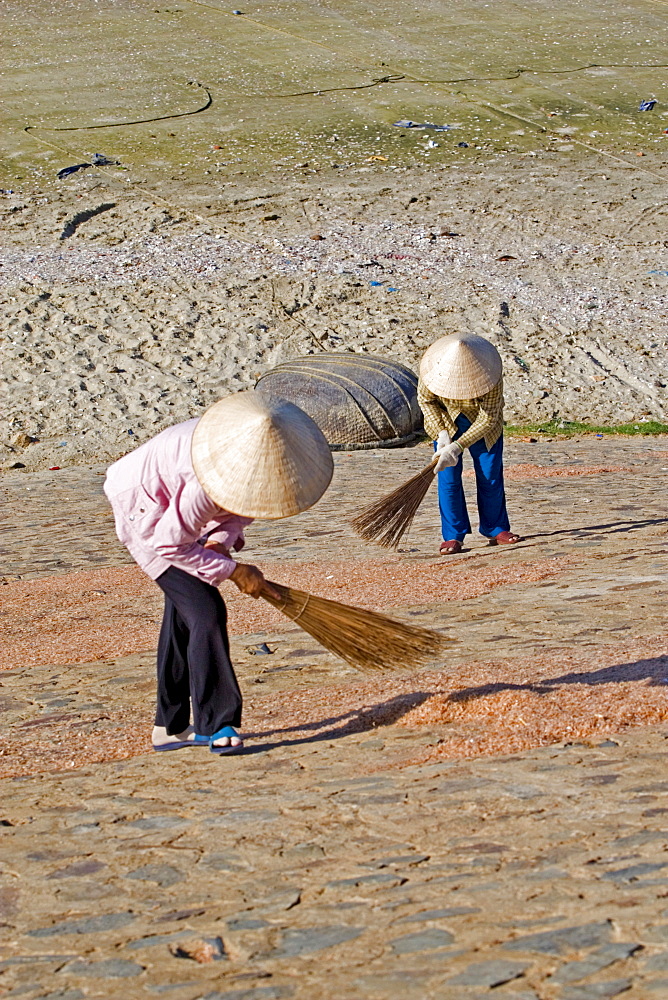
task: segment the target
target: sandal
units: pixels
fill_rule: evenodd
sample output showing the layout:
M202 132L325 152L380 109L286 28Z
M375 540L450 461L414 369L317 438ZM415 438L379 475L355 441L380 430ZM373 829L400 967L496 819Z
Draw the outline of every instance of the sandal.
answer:
M238 732L231 726L226 726L209 737L203 737L208 740L208 745L211 752L220 755L231 755L243 752L243 742L240 738ZM227 744L217 744L216 740L228 739ZM230 741L235 738L241 741L234 746Z
M198 746L207 746L209 737L198 737L194 732L192 726L188 726L182 733L175 735L168 735L166 729L162 727L155 726L153 731L152 740L152 746L154 751L162 752Z
M455 539L453 540L444 540L440 546L440 555L452 555L461 553L462 549L462 542Z
M518 535L510 531L503 531L489 540L489 545L494 545L515 544L523 539Z

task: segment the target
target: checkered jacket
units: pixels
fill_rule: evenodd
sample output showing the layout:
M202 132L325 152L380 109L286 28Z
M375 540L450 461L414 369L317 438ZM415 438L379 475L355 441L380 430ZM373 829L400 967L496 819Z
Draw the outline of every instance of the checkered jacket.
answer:
M457 442L463 450L483 438L488 449L494 445L503 432L503 379L481 397L463 400L450 399L438 397L428 389L420 379L418 386L418 401L424 417L425 431L435 441L442 430L447 430L453 440L459 432L455 423L456 417L462 414L471 422L471 426L457 438Z

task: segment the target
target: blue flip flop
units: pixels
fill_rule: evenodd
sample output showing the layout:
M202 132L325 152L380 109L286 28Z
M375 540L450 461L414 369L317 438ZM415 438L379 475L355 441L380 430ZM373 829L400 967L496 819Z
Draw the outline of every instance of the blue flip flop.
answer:
M216 746L215 741L223 737L232 738L239 738L238 732L231 726L226 726L209 737L195 737L195 739L203 739L207 740L210 751L215 754L222 755L230 755L237 754L243 751L243 742L237 746L228 745L226 746Z

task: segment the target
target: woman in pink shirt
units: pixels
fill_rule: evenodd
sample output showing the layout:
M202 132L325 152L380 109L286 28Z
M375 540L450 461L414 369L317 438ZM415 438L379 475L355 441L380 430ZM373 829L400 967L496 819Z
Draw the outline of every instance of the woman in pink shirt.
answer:
M330 483L334 464L325 437L308 415L289 402L268 404L251 391L224 398L207 410L203 417L172 426L109 467L104 488L113 510L118 537L141 567L165 593L165 610L158 644L157 709L152 741L156 751L206 745L215 753L238 753L244 746L235 728L241 724L242 698L230 659L225 605L217 587L228 578L244 593L256 598L271 586L257 567L237 562L231 554L244 546L244 528L256 517L272 519L290 516L315 504Z

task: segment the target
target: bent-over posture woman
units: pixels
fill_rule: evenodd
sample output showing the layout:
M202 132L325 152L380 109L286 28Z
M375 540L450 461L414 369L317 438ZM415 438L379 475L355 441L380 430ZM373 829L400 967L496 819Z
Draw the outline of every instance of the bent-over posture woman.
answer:
M439 339L427 349L421 361L418 388L418 400L423 413L425 429L433 440L437 457L438 491L442 533L441 555L461 553L464 537L472 531L462 483L462 453L469 448L475 471L480 533L489 539L491 544L515 544L521 537L511 531L507 510L503 474L503 404L502 361L495 347L482 337L474 334L454 334Z
M152 742L156 751L204 746L216 753L238 753L244 745L235 727L241 724L242 697L230 659L226 607L217 587L229 579L244 593L256 598L270 585L257 567L237 562L232 554L244 546L244 528L255 518L283 518L309 508L321 497L331 480L333 465L329 447L320 429L301 409L287 402L267 403L250 390L218 401L201 417L170 427L109 467L104 489L113 509L118 537L141 567L165 593L165 603L157 657L157 707Z

